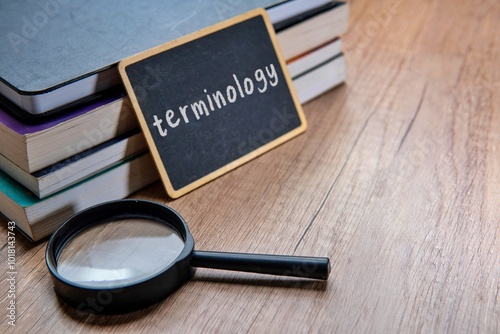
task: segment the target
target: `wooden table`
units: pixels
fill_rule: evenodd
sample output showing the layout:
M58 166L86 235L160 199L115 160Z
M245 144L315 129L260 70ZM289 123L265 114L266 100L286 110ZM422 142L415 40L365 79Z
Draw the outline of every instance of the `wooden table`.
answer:
M199 269L195 278L163 302L142 311L120 316L97 316L78 313L57 300L44 261L45 242L31 244L21 237L17 237L17 307L16 332L129 332L230 333L243 332L262 333L319 332L323 333L462 332L500 333L500 83L500 4L498 0L462 1L357 0L351 2L350 27L343 41L348 70L347 83L304 106L310 129L305 134L197 190L177 200L168 200L160 184L153 185L134 196L166 203L180 212L188 222L199 249L246 252L326 256L332 260L332 274L326 283ZM5 317L7 285L3 279L0 291L2 330L10 330ZM1 226L2 270L6 269L6 223Z

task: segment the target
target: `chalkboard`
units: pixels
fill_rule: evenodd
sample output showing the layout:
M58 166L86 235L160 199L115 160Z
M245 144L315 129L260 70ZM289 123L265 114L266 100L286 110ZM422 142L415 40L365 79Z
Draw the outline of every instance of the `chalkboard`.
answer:
M168 194L172 198L178 197L208 182L305 131L306 120L293 88L285 63L278 50L274 31L265 11L258 9L218 24L124 60L119 65L120 72Z

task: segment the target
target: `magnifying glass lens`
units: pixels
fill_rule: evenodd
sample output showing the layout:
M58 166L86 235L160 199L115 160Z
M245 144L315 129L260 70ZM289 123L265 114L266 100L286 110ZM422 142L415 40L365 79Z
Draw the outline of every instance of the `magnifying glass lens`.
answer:
M111 221L86 229L71 239L63 248L57 260L57 271L64 278L72 282L86 286L101 288L110 288L139 282L156 275L170 266L183 250L185 245L183 239L176 230L163 223L157 222L153 220L137 218L131 218Z

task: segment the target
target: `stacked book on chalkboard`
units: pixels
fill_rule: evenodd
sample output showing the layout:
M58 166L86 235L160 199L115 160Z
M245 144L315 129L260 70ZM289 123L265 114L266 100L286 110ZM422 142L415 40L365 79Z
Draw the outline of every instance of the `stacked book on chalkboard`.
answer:
M283 55L287 62L287 66L300 101L303 104L342 83L345 79L346 72L344 56L341 49L341 35L346 31L348 22L348 5L344 2L322 1L310 1L290 1L296 5L305 4L311 5L315 2L318 6L288 20L275 25L279 44Z
M274 25L280 46L300 100L304 103L343 82L345 78L345 65L339 37L347 29L348 9L347 3L324 0L295 0L291 1L261 0L235 2L213 1L172 3L160 0L136 1L84 1L34 3L25 0L8 2L0 13L0 28L3 47L0 51L0 211L8 220L15 221L19 229L34 241L47 236L68 217L85 208L106 201L123 198L155 181L159 178L116 70L116 63L126 57L255 8L265 7Z

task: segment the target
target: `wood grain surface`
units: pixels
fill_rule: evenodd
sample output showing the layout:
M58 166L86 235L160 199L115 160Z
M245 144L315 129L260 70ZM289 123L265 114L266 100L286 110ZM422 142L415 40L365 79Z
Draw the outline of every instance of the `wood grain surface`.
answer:
M7 282L3 279L0 288L1 332L76 333L104 332L187 333L444 333L500 333L500 4L499 0L463 1L356 0L351 2L350 25L343 44L347 62L348 83L303 106L310 127L306 133L179 199L168 200L159 182L132 196L166 203L181 213L188 222L198 249L227 251L326 256L332 259L332 273L327 283L200 269L192 280L163 302L141 311L119 316L97 316L80 313L66 306L56 298L44 260L45 242L31 244L19 235L16 239L17 284L16 289L16 328L7 325ZM1 222L1 270L6 271L7 243L7 223Z

